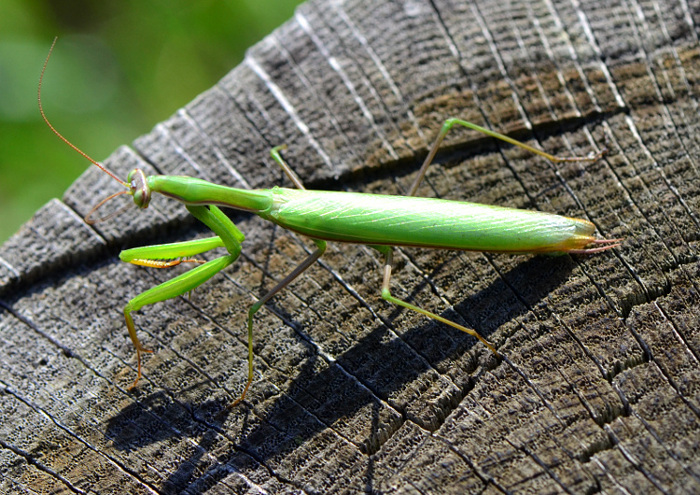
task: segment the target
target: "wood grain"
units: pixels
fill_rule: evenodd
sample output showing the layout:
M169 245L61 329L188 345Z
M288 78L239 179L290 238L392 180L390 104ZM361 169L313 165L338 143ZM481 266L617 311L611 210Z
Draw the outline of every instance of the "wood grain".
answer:
M278 143L290 145L285 156L309 188L398 193L405 192L443 119L454 115L502 131L558 155L583 155L607 145L610 153L596 164L558 166L465 130L452 133L419 194L534 209L591 219L604 237L624 237L621 248L594 256L536 257L405 249L397 252L393 293L476 329L496 344L505 359L497 359L471 338L385 304L380 297L380 258L369 248L333 244L323 259L256 316L255 381L243 406L225 408L243 389L246 370L245 316L252 301L294 268L311 249L309 241L241 213L230 214L247 238L240 261L191 295L141 310L135 316L141 340L155 352L145 358L144 380L131 392L136 357L120 313L127 300L173 274L119 263L119 249L206 235L179 204L159 197L146 212L133 211L90 228L81 219L98 200L119 187L93 167L59 200L51 201L0 249L0 491L4 493L495 493L700 492L700 309L698 246L700 189L699 158L700 3L694 2L404 1L309 1L292 19L250 50L244 62L208 91L128 147L120 148L104 162L121 176L136 165L155 173L190 175L238 187L264 188L285 182L267 152Z

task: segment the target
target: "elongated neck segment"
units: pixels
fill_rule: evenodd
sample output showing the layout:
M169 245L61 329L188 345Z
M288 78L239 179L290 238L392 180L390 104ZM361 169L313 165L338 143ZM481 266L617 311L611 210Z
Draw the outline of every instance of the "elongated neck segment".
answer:
M265 213L272 206L272 195L271 190L245 190L214 184L200 179L182 176L170 176L156 175L147 177L147 183L152 192L157 192L188 205L213 205L221 206L258 213Z

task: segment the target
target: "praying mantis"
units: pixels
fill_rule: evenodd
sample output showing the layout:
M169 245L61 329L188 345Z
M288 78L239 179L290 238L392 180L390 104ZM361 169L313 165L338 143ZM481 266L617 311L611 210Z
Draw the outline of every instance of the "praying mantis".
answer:
M123 186L124 190L102 201L87 215L86 220L106 201L119 194L131 195L137 208L146 209L153 194L158 193L182 203L191 214L209 228L215 235L202 239L127 249L120 253L120 260L137 265L156 268L169 268L184 262L196 262L198 266L132 298L123 309L128 333L137 353L137 376L131 388L137 385L142 376L142 354L150 351L143 347L137 335L132 313L144 307L188 293L236 261L241 252L244 235L219 207L248 211L289 230L310 238L317 248L290 273L250 307L247 319L248 347L248 377L242 393L230 406L243 402L253 380L253 323L255 314L273 297L303 273L323 255L328 241L369 245L384 256L381 296L384 300L460 330L478 339L498 356L498 351L476 331L393 296L390 289L394 246L510 253L593 254L619 246L621 239L599 239L595 237L595 226L587 220L567 217L548 213L442 199L415 197L416 193L444 138L455 125L465 127L532 152L553 162L590 162L602 158L606 149L586 157L557 157L509 137L461 119L452 118L445 121L406 196L395 196L348 192L307 190L299 178L280 155L285 145L272 148L271 155L294 185L295 189L278 187L250 190L229 187L190 177L157 175L147 176L138 168L131 171L124 181L74 145L54 128L44 112L41 100L41 88L46 67L55 43L55 38L42 69L38 90L39 110L48 127L69 146ZM224 248L227 253L206 263L192 258L216 248Z

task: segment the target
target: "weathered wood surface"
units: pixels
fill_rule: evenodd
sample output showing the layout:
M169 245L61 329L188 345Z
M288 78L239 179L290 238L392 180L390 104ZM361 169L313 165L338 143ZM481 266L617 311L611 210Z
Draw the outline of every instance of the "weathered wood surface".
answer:
M251 50L243 64L148 135L115 152L105 163L122 175L135 165L166 174L186 174L240 187L268 187L281 181L281 174L266 154L273 145L289 143L287 158L309 187L397 193L405 191L442 120L458 116L499 129L559 155L585 154L609 142L610 154L595 164L558 166L466 131L456 131L420 194L537 209L591 219L605 237L624 237L623 247L599 255L551 258L405 249L397 253L394 293L474 327L496 344L506 358L500 361L471 338L389 306L379 298L379 258L367 247L332 245L325 258L256 317L256 380L243 406L225 410L244 385L246 352L244 318L251 301L292 269L309 251L310 242L244 214L230 214L247 236L241 260L191 296L141 310L135 315L142 341L156 352L145 359L145 379L130 393L136 359L120 311L129 298L172 275L119 263L117 255L121 248L206 235L179 204L160 199L147 212L132 212L90 228L80 218L116 185L92 168L60 200L51 201L0 250L0 417L0 491L4 493L312 493L383 492L439 493L700 492L700 305L698 249L700 187L699 160L700 3L692 2L405 1L308 2L289 22Z

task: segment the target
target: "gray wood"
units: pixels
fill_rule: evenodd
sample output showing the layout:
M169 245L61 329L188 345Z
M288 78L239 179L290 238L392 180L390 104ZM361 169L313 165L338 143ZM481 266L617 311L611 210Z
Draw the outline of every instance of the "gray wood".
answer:
M142 341L155 352L145 358L144 378L133 392L135 357L120 311L130 298L173 274L120 264L117 255L121 248L206 235L178 203L160 198L146 212L131 212L89 228L81 219L96 201L119 187L93 167L60 200L53 200L0 249L0 446L0 492L77 493L383 493L570 492L680 493L700 491L699 414L700 301L698 251L700 184L698 2L406 1L347 0L305 3L291 20L253 48L239 67L149 134L116 151L105 163L123 176L135 164L160 173L193 175L237 187L269 187L284 181L267 154L272 145L288 143L287 159L309 187L395 193L406 190L441 122L454 115L497 128L558 155L586 154L609 143L610 154L595 164L558 166L466 131L455 131L420 194L536 209L591 219L605 237L624 237L623 247L599 255L550 258L405 249L397 252L394 294L474 327L498 346L506 359L499 360L471 338L384 304L380 297L379 258L368 248L338 245L256 317L256 378L246 402L234 410L225 409L245 383L246 351L244 317L252 301L301 261L312 245L306 240L239 212L230 214L247 237L241 260L190 296L140 310L135 317Z

